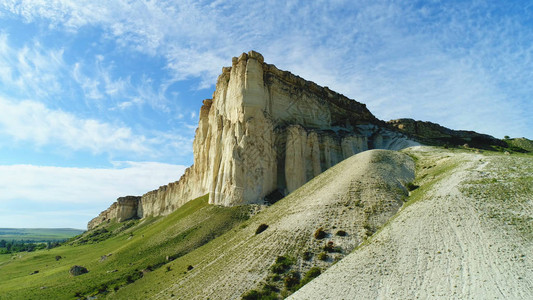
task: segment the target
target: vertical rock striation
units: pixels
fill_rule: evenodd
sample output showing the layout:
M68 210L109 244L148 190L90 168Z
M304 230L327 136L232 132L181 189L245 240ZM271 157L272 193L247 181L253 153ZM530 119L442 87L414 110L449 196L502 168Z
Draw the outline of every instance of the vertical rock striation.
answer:
M254 203L262 203L269 194L274 193L285 195L295 190L322 172L346 158L370 148L399 149L416 144L401 133L392 130L383 122L374 117L364 105L331 90L265 63L261 54L252 51L232 59L232 66L223 68L222 73L218 78L213 98L204 100L193 146L194 163L179 180L143 195L138 206L137 217L164 215L168 214L190 200L209 193L210 203L227 206Z
M90 230L103 223L115 219L119 222L121 222L138 217L138 210L141 197L137 196L126 196L124 197L120 197L107 209L102 212L95 218L91 220L88 224L88 229Z

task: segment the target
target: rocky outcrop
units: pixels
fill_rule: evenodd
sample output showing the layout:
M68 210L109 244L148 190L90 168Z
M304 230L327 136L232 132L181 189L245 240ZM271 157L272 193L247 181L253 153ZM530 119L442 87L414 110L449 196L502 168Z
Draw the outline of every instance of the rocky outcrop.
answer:
M179 180L143 195L137 210L137 217L167 215L191 199L209 194L209 203L228 206L252 203L261 203L271 195L286 195L327 169L350 156L368 149L399 149L417 144L372 115L365 105L347 98L343 95L265 63L261 54L252 51L233 58L231 67L224 67L217 81L213 99L204 100L193 146L194 163Z
M124 197L120 197L107 209L102 212L95 218L91 220L88 224L88 231L103 223L115 219L119 222L121 222L138 217L139 204L142 197L136 196L126 196Z
M417 140L429 145L442 145L457 146L467 144L471 147L480 148L489 148L492 146L506 147L508 145L503 141L486 134L481 134L473 131L453 130L431 122L416 121L412 119L404 118L405 119L400 119L388 121L389 124Z

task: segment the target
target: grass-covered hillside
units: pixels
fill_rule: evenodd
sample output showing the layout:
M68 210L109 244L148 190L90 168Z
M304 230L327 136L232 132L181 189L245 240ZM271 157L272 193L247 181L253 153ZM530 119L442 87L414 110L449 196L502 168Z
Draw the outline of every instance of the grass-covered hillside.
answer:
M526 138L511 138L507 139L503 140L508 144L510 149L516 149L520 152L524 152L525 151L520 151L521 149L526 151L529 152L533 152L533 141Z
M208 205L206 196L188 203L169 216L142 220L134 220L123 223L110 223L77 237L61 247L28 253L23 252L12 255L0 255L0 299L73 299L96 295L100 298L114 294L116 290L132 285L141 278L158 269L167 270L166 266L171 260L179 258L233 228L249 217L248 207L226 208ZM77 276L70 275L68 270L75 265L87 268L88 273ZM137 298L143 298L141 293Z

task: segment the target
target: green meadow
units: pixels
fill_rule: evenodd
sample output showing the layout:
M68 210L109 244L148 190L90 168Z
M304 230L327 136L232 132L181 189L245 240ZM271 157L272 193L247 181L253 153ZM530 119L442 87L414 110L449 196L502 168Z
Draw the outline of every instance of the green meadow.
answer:
M0 240L4 240L8 241L15 240L19 241L20 240L38 242L57 241L62 240L66 240L75 236L83 233L85 230L66 228L0 228Z
M63 245L54 249L0 255L0 299L74 299L82 297L98 296L100 298L131 285L148 273L161 269L170 270L170 262L183 256L237 226L249 217L249 208L245 206L237 207L224 207L209 205L207 195L189 202L168 216L129 221L122 223L111 222L71 239ZM76 264L88 268L88 273L77 276L69 275L69 269Z

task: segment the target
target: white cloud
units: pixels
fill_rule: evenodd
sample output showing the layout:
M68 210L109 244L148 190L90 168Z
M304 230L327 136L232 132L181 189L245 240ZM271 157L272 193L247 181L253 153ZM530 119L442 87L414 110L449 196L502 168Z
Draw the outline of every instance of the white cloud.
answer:
M56 147L65 148L73 150L88 150L95 154L120 152L141 155L145 157L157 157L166 152L190 153L190 146L191 140L180 135L167 132L152 132L148 135L135 134L130 127L107 123L92 119L81 119L72 114L59 110L51 110L41 103L32 101L12 102L0 96L0 110L2 114L0 121L0 134L11 138L17 141L30 142L40 146L52 145Z
M147 137L133 134L130 128L101 122L91 119L78 119L74 115L58 110L50 110L41 103L32 101L12 102L0 97L0 109L3 115L0 119L0 133L20 141L28 141L41 146L52 144L57 144L75 150L89 150L95 153L100 153L114 150L138 153L147 153L150 149L146 146Z
M153 189L157 189L160 185L178 180L185 170L185 166L151 162L119 162L115 168L109 169L74 168L26 165L0 165L0 201L7 201L21 199L47 203L53 203L102 204L109 204L119 196L132 195L141 195Z
M128 195L141 195L153 189L157 189L160 185L178 180L185 170L185 166L150 162L116 162L114 168L103 169L85 168L73 168L27 165L0 165L0 215L8 214L0 219L0 227L27 227L34 223L38 227L67 227L84 228L86 223L100 212L105 209L118 197ZM30 203L21 208L17 206L17 202ZM33 206L42 208L41 211L28 208Z

